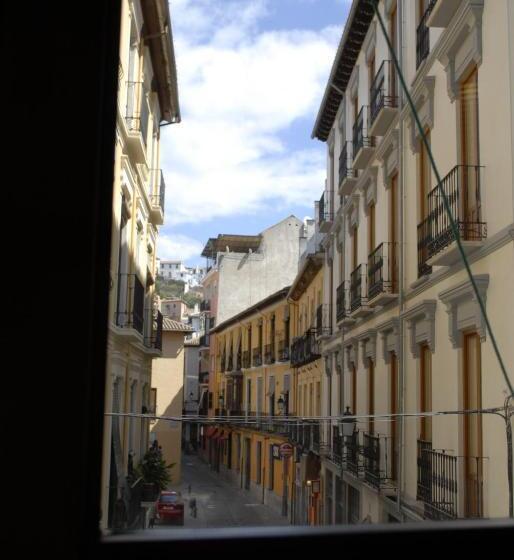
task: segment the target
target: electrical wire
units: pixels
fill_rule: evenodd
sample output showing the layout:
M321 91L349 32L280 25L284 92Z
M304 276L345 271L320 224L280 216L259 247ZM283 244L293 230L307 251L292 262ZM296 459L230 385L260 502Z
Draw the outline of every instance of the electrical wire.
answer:
M472 274L469 262L464 252L461 237L458 228L452 215L447 197L442 186L442 180L435 162L434 157L422 126L416 108L407 88L404 77L381 15L378 9L378 0L368 0L372 5L387 43L388 49L398 73L401 85L411 109L420 135L429 157L432 168L436 176L439 193L443 201L443 205L448 216L452 233L456 241L459 252L480 308L482 316L486 325L486 329L489 333L493 347L495 353L502 373L512 396L514 396L514 389L508 374L500 352L488 317L486 311L484 303Z

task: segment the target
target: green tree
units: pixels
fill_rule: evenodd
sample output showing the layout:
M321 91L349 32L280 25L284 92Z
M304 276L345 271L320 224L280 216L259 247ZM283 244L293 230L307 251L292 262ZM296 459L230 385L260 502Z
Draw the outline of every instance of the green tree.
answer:
M169 470L174 467L176 463L171 463L167 465L161 454L158 450L151 448L145 454L142 460L136 469L136 473L138 477L142 477L144 483L151 483L156 485L161 490L166 489L171 480Z

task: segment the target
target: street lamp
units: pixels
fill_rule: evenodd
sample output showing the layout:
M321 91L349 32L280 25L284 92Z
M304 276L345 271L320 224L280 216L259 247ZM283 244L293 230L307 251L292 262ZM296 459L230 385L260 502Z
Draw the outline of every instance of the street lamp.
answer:
M353 415L350 410L350 406L347 406L342 419L339 426L339 436L343 435L345 437L351 437L353 434L355 429L356 421L354 418L352 418Z

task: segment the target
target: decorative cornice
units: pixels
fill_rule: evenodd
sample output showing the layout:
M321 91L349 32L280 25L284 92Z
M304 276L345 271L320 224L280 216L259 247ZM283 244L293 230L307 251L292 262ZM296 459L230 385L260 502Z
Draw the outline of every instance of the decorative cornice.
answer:
M361 348L361 352L362 360L365 365L366 359L370 359L374 363L376 363L376 345L377 333L376 329L369 329L356 336Z
M435 313L437 304L437 300L424 300L401 314L401 317L407 321L407 326L410 332L410 347L413 357L419 357L419 343L427 343L433 353L435 349ZM425 321L423 329L418 334L416 328L417 324Z
M462 335L464 330L474 327L480 336L483 342L486 337L486 325L472 284L469 279L455 286L439 293L440 300L445 304L449 319L449 337L454 348L462 347ZM486 274L472 276L477 287L480 296L485 306L490 275Z
M347 365L348 369L351 369L352 365L354 365L356 369L358 365L358 354L357 349L358 343L357 339L352 337L343 341L343 351L346 355Z
M398 317L394 317L376 327L377 332L380 334L382 342L383 356L384 361L388 364L391 352L394 352L398 357L399 353L400 340L399 337L399 332L400 322ZM388 342L388 340L391 335L393 340Z

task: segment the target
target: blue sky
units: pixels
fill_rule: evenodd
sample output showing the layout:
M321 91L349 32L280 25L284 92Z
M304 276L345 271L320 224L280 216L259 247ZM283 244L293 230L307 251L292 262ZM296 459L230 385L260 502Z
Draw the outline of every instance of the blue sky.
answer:
M313 215L313 203L322 193L325 175L325 146L310 136L350 4L350 0L175 0L170 3L176 56L182 123L162 128L161 163L166 182L166 220L160 231L157 253L162 258L182 258L189 264L202 264L201 251L207 239L222 233L255 234L293 213L300 218Z

